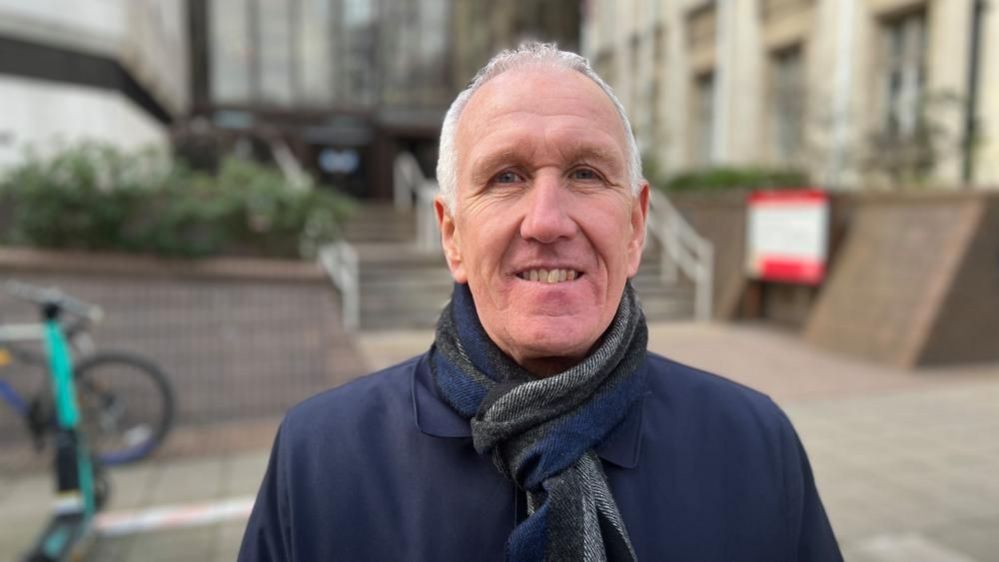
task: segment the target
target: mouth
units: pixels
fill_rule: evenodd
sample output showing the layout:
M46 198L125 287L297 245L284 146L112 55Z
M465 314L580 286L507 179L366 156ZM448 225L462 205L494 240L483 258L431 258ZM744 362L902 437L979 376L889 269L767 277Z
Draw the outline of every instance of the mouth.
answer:
M583 276L583 272L572 269L558 268L560 269L551 269L538 268L521 271L515 275L522 280L548 284L554 284L574 281Z

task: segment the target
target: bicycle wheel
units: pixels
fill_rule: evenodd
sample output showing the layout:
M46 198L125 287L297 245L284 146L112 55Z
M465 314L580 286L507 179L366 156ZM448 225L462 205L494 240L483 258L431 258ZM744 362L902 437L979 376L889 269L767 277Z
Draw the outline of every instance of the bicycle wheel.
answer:
M100 352L86 358L75 367L76 386L82 414L81 427L95 456L105 465L117 465L136 461L148 455L161 443L170 427L174 412L173 394L169 383L162 371L152 362L132 354L116 352Z

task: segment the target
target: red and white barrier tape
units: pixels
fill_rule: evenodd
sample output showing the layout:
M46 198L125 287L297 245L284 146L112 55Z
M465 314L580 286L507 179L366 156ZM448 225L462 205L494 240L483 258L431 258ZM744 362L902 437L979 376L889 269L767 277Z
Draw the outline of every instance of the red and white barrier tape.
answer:
M116 536L178 528L213 524L233 520L246 519L249 515L255 500L251 497L210 502L157 507L143 510L109 512L96 515L95 527L97 533L104 536Z

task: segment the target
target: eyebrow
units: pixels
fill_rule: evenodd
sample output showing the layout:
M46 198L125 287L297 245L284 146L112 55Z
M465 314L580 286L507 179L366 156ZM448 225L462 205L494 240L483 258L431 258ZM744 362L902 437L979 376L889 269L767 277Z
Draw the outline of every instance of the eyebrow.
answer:
M616 172L623 162L618 162L615 152L604 146L597 145L590 143L583 142L571 145L567 148L560 149L559 151L567 161L573 162L588 161L593 161L610 167Z
M491 153L475 161L472 166L472 181L476 184L484 183L491 178L497 168L519 164L527 159L527 155L522 154L524 149L506 149Z

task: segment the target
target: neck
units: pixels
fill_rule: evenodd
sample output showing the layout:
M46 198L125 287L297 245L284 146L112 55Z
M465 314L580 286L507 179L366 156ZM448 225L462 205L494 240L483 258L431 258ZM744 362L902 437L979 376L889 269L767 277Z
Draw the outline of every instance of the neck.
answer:
M542 357L538 358L523 359L516 361L519 365L532 374L539 378L546 378L565 371L578 364L582 358L556 357Z

